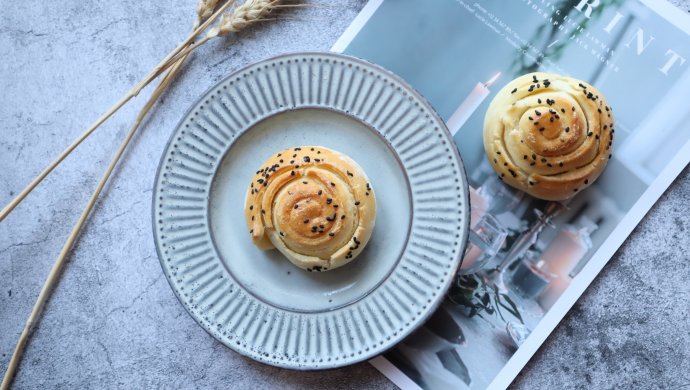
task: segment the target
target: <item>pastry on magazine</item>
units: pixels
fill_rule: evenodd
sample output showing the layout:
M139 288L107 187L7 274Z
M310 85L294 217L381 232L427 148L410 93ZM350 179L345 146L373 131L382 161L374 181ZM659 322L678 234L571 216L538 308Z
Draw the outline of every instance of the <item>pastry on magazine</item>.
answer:
M555 74L537 72L524 75L513 80L497 93L486 112L484 127L484 147L490 163L503 182L540 199L558 201L569 199L592 184L602 173L612 155L614 132L614 121L613 112L602 93L584 81Z
M245 217L251 239L258 248L265 250L276 248L291 262L303 270L322 272L340 267L354 260L362 251L370 239L375 224L376 210L375 194L363 169L351 158L334 150L319 146L301 146L280 151L274 154L264 162L256 172L249 186L245 202Z

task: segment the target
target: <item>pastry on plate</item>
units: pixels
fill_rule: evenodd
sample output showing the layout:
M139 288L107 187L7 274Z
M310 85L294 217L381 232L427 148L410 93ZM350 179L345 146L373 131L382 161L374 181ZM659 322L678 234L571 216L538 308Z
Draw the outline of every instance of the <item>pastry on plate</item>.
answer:
M490 163L501 179L507 184L540 199L559 201L570 198L589 186L600 176L612 155L612 147L614 136L614 120L613 113L604 96L593 86L580 80L555 74L537 72L524 75L513 80L497 93L486 113L484 125L484 147Z
M256 172L248 188L245 204L245 218L252 241L258 247L265 250L276 248L295 265L308 271L327 271L347 264L360 254L369 240L375 224L376 208L375 195L368 178L360 166L348 156L333 150L318 146L302 146L283 150L274 154L264 162Z

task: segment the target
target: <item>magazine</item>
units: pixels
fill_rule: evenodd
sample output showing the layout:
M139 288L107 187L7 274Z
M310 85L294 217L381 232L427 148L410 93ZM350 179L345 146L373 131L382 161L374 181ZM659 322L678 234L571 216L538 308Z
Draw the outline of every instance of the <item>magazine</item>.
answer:
M376 63L398 74L424 95L447 123L461 153L470 183L473 233L461 267L443 304L425 325L390 352L370 362L403 389L473 389L506 388L658 198L690 160L690 106L687 102L690 80L690 17L665 1L581 0L435 0L422 3L412 0L371 0L332 49ZM568 202L543 202L499 182L485 156L482 137L484 114L494 94L515 77L535 71L557 73L582 79L597 87L615 110L617 140L612 158L600 179Z

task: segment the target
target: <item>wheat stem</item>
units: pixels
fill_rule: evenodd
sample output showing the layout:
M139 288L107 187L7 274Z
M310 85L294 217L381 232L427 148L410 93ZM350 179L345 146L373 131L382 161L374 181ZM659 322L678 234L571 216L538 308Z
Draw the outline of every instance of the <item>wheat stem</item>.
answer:
M97 200L114 169L118 163L126 148L141 125L146 116L161 95L174 79L181 67L186 57L183 57L170 68L164 78L156 88L137 116L134 123L120 145L93 192L79 218L71 231L56 260L41 290L28 319L21 333L9 363L0 388L4 390L9 388L31 332L38 323L44 307L51 294L65 264L69 254L83 226L94 207Z
M100 125L108 119L126 103L134 97L138 95L140 91L172 65L171 59L174 57L180 58L177 54L193 42L195 38L211 24L217 18L222 15L225 10L233 4L236 0L229 0L224 4L203 23L202 23L178 46L172 51L142 80L137 84L105 113L100 117L83 133L76 139L64 150L36 177L11 201L0 211L0 222L5 219L24 198L49 174L78 146L97 129Z

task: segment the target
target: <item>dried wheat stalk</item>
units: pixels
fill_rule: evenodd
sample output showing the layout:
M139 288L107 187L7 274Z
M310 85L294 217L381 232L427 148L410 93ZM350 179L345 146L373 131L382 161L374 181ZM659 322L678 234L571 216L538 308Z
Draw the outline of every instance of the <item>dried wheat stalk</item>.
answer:
M163 79L153 92L137 116L134 123L126 135L100 180L75 225L69 235L43 286L21 333L12 355L0 386L0 390L5 390L9 389L31 333L39 320L45 305L58 281L69 254L83 226L94 207L104 187L127 147L153 106L175 78L187 56L186 55L179 58L168 70ZM197 10L198 16L194 30L212 13L218 2L200 0Z

